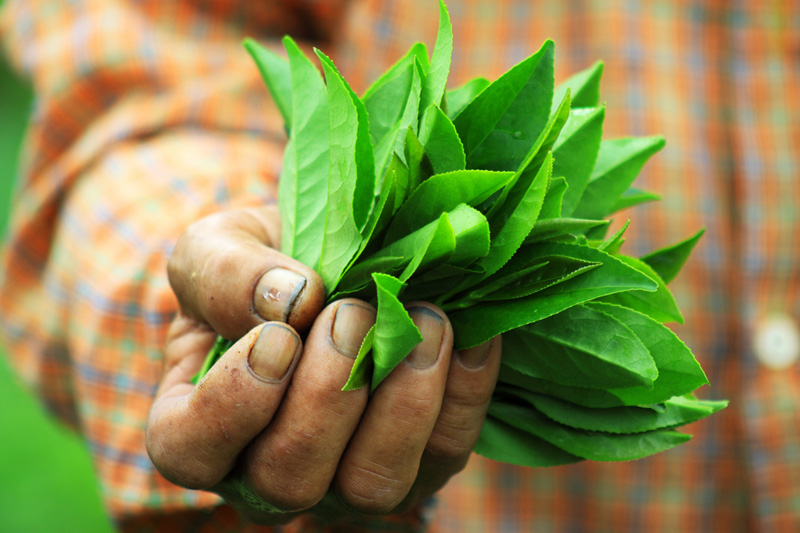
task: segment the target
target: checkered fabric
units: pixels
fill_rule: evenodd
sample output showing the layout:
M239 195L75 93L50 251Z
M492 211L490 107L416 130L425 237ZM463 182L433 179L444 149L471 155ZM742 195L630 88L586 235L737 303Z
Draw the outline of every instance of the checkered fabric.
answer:
M7 2L0 18L0 34L9 57L33 82L37 98L0 274L0 332L17 369L54 413L81 432L92 452L109 512L125 530L253 530L214 495L180 489L157 475L144 450L143 427L160 376L162 344L177 304L166 280L165 265L176 238L192 221L223 208L259 204L274 198L284 139L281 120L240 41L247 35L275 45L284 32L316 44L331 54L346 77L360 91L415 41L434 42L439 11L434 0L266 0L258 2L227 0L20 0ZM602 97L607 105L605 137L663 133L668 147L647 165L638 185L663 195L664 201L624 213L633 220L625 250L634 255L680 240L704 225L707 233L673 289L687 322L676 328L705 367L712 385L698 392L702 397L731 399L728 410L689 427L694 441L668 452L636 462L529 469L495 463L474 455L467 468L441 491L429 512L362 523L363 530L414 530L424 521L433 532L551 531L668 532L800 532L800 366L774 370L757 362L752 346L758 321L776 311L800 324L800 3L794 1L584 0L575 2L516 0L452 0L449 7L456 36L451 80L456 84L478 75L493 78L538 49L546 38L555 39L557 81L599 59L606 60ZM276 531L325 530L306 518Z

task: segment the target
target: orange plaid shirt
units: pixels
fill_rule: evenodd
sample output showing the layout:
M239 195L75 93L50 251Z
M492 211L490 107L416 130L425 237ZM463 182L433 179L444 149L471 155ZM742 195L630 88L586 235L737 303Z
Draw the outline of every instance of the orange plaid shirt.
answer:
M82 433L94 457L109 512L121 527L133 530L253 530L213 494L182 490L157 475L144 449L143 428L161 372L161 349L176 303L166 280L165 265L176 238L192 221L222 208L260 204L274 197L284 139L281 121L240 41L246 35L274 44L284 32L314 42L330 54L359 91L418 39L433 44L438 10L434 0L275 0L255 2L228 0L76 0L59 2L7 0L0 22L6 52L34 84L37 100L27 140L24 167L0 269L0 331L17 368L51 410ZM729 409L689 428L695 440L677 449L637 462L526 469L477 458L439 494L430 513L362 523L363 529L400 530L417 528L423 518L432 531L658 531L800 531L800 366L793 357L800 314L800 10L799 2L652 1L594 0L583 2L512 0L451 0L455 42L451 79L455 84L477 75L495 77L534 51L547 38L555 39L557 80L604 58L605 137L662 133L669 144L646 168L637 185L662 194L665 201L632 210L627 252L637 254L679 240L705 225L707 234L673 288L687 320L677 331L695 351L713 384L700 396L732 399ZM323 530L306 518L279 530Z

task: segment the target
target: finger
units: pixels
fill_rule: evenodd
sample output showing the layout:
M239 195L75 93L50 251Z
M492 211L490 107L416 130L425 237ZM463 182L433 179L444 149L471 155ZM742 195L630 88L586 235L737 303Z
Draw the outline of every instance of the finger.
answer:
M502 338L498 336L481 345L455 353L451 360L442 406L421 461L420 471L406 504L409 508L439 490L453 476L464 468L478 440L496 382L499 371L502 349Z
M450 361L453 339L452 327L443 312L430 304L416 303L410 305L409 313L425 338L376 390L342 459L334 481L334 487L338 497L346 507L362 513L383 514L392 511L407 495L417 475L420 459L438 417Z
M151 410L146 429L146 446L154 465L167 479L187 488L208 489L218 483L231 469L238 454L271 420L281 400L302 348L300 339L296 332L285 324L271 322L253 329L228 350L196 387L191 386L189 366L180 362L190 360L197 362L194 371L199 370L202 358L201 343L192 340L192 332L171 340L166 347L167 371ZM195 352L181 353L177 351L188 348Z
M180 238L168 263L169 280L184 313L188 316L207 323L222 336L229 339L237 339L257 325L266 321L278 321L288 323L301 332L308 329L324 303L325 293L321 277L310 268L272 248L278 239L279 217L273 207L244 209L218 213L205 218L190 226Z
M312 328L306 341L304 353L280 408L269 428L250 445L245 455L244 484L263 500L282 510L300 510L312 507L323 498L334 476L337 466L367 403L369 393L367 387L354 391L342 391L364 337L375 321L375 309L361 300L345 299L330 305L322 312Z

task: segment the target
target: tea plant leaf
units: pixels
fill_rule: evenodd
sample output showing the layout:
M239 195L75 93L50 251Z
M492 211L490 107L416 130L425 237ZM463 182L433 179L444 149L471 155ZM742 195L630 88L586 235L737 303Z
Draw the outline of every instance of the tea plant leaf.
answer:
M373 366L372 358L368 356L374 344L375 324L368 331L360 347L352 367L348 380L341 390L344 391L350 391L360 389L369 383L369 374Z
M430 69L427 73L422 88L420 109L425 110L432 105L440 106L445 93L446 85L449 74L453 45L452 27L446 5L440 0L439 5L439 27L436 41L432 55Z
M690 254L706 230L702 228L699 232L685 240L667 247L650 253L642 257L641 260L652 268L667 284L674 280L688 258Z
M283 118L286 131L290 131L292 123L292 82L289 62L253 39L247 38L243 43L245 48L253 59L269 91L271 96Z
M537 53L515 66L486 88L469 103L453 121L464 146L467 159L467 168L497 170L517 170L547 122L549 116L553 93L553 42L547 41Z
M292 136L285 150L283 170L279 184L279 206L282 223L282 235L281 246L282 252L306 264L315 267L319 264L325 232L325 210L328 200L328 177L330 157L330 114L326 89L319 72L291 38L285 37L283 42L288 54L292 88Z
M493 460L524 466L535 467L544 467L564 465L582 461L583 459L567 452L527 432L518 429L492 416L487 416L482 427L479 439L475 449L476 453Z
M429 160L434 174L438 174L460 170L464 170L466 165L464 149L453 124L447 116L443 113L439 107L434 105L428 108L423 115L420 126L419 139Z
M643 191L633 188L629 188L616 202L611 211L613 213L649 202L658 201L662 199L660 195L651 192Z
M664 147L665 143L663 137L644 137L642 138L627 138L602 141L594 169L585 190L572 215L581 218L603 218L610 213L620 197L631 185L649 158Z
M586 306L575 306L552 317L521 328L517 334L504 339L503 363L526 375L566 385L596 389L605 389L637 386L650 387L658 375L658 370L647 349L630 329L610 315Z
M478 77L469 81L461 86L446 92L446 107L448 115L452 120L462 111L464 107L486 88L490 85L490 81L482 77Z
M556 102L561 100L568 90L572 92L573 108L586 107L594 107L598 106L600 99L600 83L602 76L604 65L602 61L598 61L588 68L573 75L555 88L553 100Z
M500 172L469 170L464 170L435 175L420 184L412 193L396 214L389 227L384 242L389 243L411 232L437 218L441 212L449 211L462 203L474 206L479 204L506 185L513 176L512 172Z
M601 143L605 111L605 106L596 108L582 108L572 109L559 137L554 146L553 153L555 160L553 172L554 176L564 176L569 187L565 193L562 203L562 213L568 217L572 213L585 190L596 162Z
M371 388L373 392L377 387L389 374L423 339L421 334L403 305L397 297L404 284L400 280L385 274L375 273L373 277L377 288L377 309L374 338L372 351L374 364Z
M662 323L675 322L682 324L684 319L673 296L663 280L658 275L647 263L621 254L618 258L627 265L640 271L658 284L657 290L653 292L633 291L609 296L601 300L627 307L642 313Z

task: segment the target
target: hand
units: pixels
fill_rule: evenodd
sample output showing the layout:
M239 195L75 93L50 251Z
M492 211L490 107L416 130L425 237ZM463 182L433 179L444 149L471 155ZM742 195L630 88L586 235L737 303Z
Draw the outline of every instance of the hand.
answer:
M168 479L183 487L215 491L254 522L269 524L286 523L302 512L312 512L328 520L362 514L390 514L408 509L434 493L464 466L478 437L498 373L501 347L499 338L461 353L452 350L453 332L447 317L435 306L422 302L409 304L410 313L425 339L370 397L367 389L342 392L362 339L375 320L374 307L354 298L334 302L321 311L325 291L317 273L277 251L280 224L276 208L231 211L209 217L191 226L177 244L169 265L169 277L181 308L168 334L163 377L147 423L146 446L156 468ZM241 338L195 387L191 383L217 333L227 338ZM304 344L297 333L310 329Z

